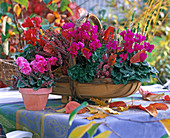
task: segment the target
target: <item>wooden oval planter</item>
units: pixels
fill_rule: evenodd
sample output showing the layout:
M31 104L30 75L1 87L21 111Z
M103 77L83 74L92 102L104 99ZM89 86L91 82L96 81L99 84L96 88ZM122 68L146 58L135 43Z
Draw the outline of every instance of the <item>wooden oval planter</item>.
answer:
M115 85L111 79L110 78L107 78L103 79L96 79L89 83L83 83L85 84L79 83L77 81L76 88L77 86L76 90L80 93L79 94L82 98L86 98L95 97L101 99L113 98L124 97L134 94L139 88L141 84L141 82L137 81L129 82L129 83L125 85L123 84ZM58 80L55 84L55 86L52 93L54 94L58 94L64 96L72 96L72 93L70 87L69 78L66 76L64 76Z

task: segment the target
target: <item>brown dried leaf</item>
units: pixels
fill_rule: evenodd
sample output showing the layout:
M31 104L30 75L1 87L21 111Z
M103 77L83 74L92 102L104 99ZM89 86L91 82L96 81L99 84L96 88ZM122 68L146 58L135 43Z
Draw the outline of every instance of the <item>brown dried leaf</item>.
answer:
M145 98L147 100L152 101L156 101L162 99L160 98L164 96L164 93L160 94L156 94L148 93Z
M96 105L106 106L108 105L104 102L96 98L91 98L90 97L91 101L95 102Z
M87 120L91 120L100 118L104 118L109 115L106 114L101 112L99 113L97 113L92 116L86 117Z
M118 107L117 106L117 110L120 112L123 112L129 109L129 106L125 107L120 107L122 106Z

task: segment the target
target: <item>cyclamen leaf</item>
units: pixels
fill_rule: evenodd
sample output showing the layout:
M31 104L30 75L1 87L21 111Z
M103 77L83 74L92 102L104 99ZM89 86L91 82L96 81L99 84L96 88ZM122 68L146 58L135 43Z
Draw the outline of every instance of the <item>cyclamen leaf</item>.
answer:
M106 130L108 131L105 131L101 133L94 137L95 138L108 138L110 136L111 132L112 131Z
M69 138L81 138L93 125L94 124L96 123L93 121L88 124L84 125L82 125L77 127L73 130L72 131L69 136Z
M73 110L69 117L69 125L71 126L74 118L76 114L77 114L79 110L84 109L82 108L87 107L88 103L87 102L83 102L80 106Z

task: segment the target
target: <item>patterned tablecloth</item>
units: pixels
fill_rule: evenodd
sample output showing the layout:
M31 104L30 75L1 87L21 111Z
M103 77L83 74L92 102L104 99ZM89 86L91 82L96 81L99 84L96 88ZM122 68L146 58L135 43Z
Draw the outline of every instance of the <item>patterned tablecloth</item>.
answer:
M0 138L6 138L6 136L3 128L1 124L0 125Z
M68 122L69 114L57 113L56 114L55 110L60 108L62 104L60 100L48 100L47 108L43 111L29 111L25 110L23 102L19 102L6 104L0 104L0 122L3 126L6 133L13 130L18 129L32 132L34 135L34 137L49 138L66 138L75 127L80 125L89 123L89 121L83 118L91 115L87 113L77 115L73 122L73 124L69 129ZM104 119L95 119L94 122L105 122L117 133L124 138L159 138L167 133L166 132L162 124L159 122L142 123L138 121L146 121L166 119L170 119L170 109L164 111L159 109L157 117L152 117L147 113L143 111L136 109L130 109L120 114L122 115L114 115L119 118L116 118L109 116ZM125 98L116 98L112 101L124 101L130 104L133 96L133 104L140 104L144 106L148 105L154 102L146 101L142 100L141 94L135 94ZM97 134L104 131L109 129L108 127L102 124L99 128L96 133ZM113 132L110 136L110 138L117 137ZM135 120L137 121L128 121L128 119ZM83 137L87 138L87 134ZM164 93L169 95L169 92ZM156 93L162 93L161 91ZM170 104L166 104L169 106L170 108ZM162 100L158 102L163 102Z

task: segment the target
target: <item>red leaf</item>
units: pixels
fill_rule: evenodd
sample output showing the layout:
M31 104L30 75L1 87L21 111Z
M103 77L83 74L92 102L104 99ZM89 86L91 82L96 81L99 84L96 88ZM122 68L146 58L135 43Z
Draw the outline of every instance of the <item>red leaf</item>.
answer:
M151 104L145 108L145 112L146 110L151 116L156 117L157 115L157 111L156 107Z
M126 103L122 101L117 101L119 102L113 102L109 104L109 108L116 107L126 107Z
M149 104L153 106L158 110L167 110L169 108L166 104L162 103L155 103L153 104Z
M54 42L46 43L43 49L46 52L54 56L55 55L54 47L53 46L55 46L55 43ZM52 46L52 45L54 45Z
M168 95L167 94L164 98L165 101L170 101L170 96Z
M140 105L132 105L128 107L134 109L139 109L145 111L147 110L142 106Z
M80 106L80 104L74 101L70 101L70 102L66 104L65 108L65 112L69 114L76 108L79 106ZM78 113L81 113L79 114L84 113L86 112L86 109L85 108L81 109Z
M113 39L113 35L115 28L110 26L109 26L107 30L105 31L104 38L105 42L106 42L110 34L111 34L111 39Z

